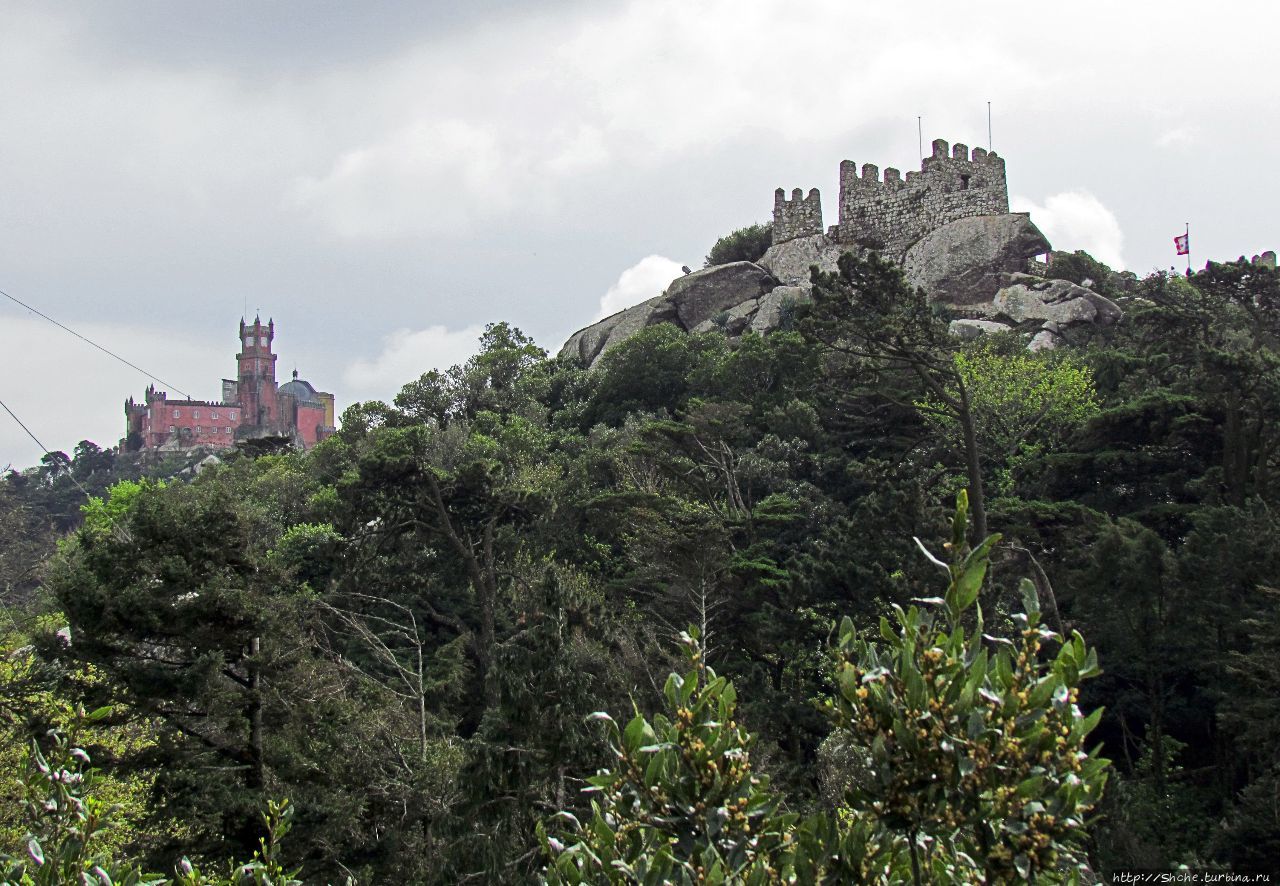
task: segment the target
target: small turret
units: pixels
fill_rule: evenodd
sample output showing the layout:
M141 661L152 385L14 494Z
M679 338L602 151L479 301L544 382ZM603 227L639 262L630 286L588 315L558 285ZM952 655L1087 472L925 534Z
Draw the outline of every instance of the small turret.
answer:
M800 188L793 189L791 200L787 199L784 189L778 188L775 192L775 200L773 213L772 242L776 244L801 237L823 233L823 224L820 194L817 188L812 188L806 197Z

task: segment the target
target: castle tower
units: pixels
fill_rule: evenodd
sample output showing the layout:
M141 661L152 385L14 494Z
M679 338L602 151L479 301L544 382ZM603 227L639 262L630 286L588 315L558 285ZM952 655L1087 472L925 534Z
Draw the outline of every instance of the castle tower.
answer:
M247 325L242 318L240 325L241 352L237 355L238 367L238 393L243 415L243 424L259 427L271 427L279 422L275 365L277 357L271 350L274 337L274 324L272 319L265 327L256 316L252 325Z
M817 188L810 189L807 198L800 188L793 189L791 200L787 199L785 190L779 187L775 192L775 200L773 213L772 242L776 244L801 237L823 234L823 223L820 194Z
M923 159L920 172L909 171L904 178L896 168L886 168L882 175L876 164L863 164L861 170L849 159L840 164L840 184L838 241L881 251L885 255L900 261L906 250L924 235L948 223L973 216L1006 214L1009 210L1004 159L982 148L969 149L965 144L950 145L940 138L932 142L932 155Z

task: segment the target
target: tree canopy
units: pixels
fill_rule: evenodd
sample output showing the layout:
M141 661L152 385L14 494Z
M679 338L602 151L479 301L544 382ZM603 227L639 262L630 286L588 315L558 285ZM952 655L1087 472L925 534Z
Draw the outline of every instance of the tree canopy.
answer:
M0 811L0 853L37 868L25 840L68 849L67 864L179 876L182 859L209 878L271 845L270 864L304 882L619 882L808 880L1013 882L1142 867L1264 871L1279 845L1280 723L1273 696L1280 615L1277 505L1280 275L1250 263L1213 264L1200 274L1113 281L1125 316L1083 345L1030 354L1017 336L964 343L947 334L948 315L883 260L845 256L785 329L733 338L654 326L613 347L593 370L549 355L507 323L488 327L472 360L408 380L395 398L348 407L338 433L309 452L244 448L203 471L83 444L1 479L0 755L12 776L0 798L44 797ZM37 763L55 757L95 771L87 793L121 809L85 853L52 835L37 809L54 789ZM263 816L287 801L289 836L277 845ZM96 807L76 793L64 834Z

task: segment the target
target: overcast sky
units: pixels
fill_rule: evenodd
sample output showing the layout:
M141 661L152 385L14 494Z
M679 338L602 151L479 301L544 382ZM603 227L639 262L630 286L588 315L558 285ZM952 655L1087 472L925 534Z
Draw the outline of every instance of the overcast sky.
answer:
M219 378L234 374L237 323L245 311L275 318L281 380L292 370L338 398L339 411L357 399L387 398L426 369L465 360L485 322L510 320L553 352L574 329L661 291L683 263L696 267L719 234L770 217L774 187L821 188L828 224L834 223L839 161L918 168L917 114L925 137L986 145L988 100L994 108L993 147L1006 158L1013 208L1028 210L1057 248L1080 249L1141 274L1176 263L1171 240L1190 221L1196 263L1277 248L1278 4L1267 2L908 2L868 4L854 0L572 0L216 2L0 0L0 287L200 399L220 396ZM124 397L140 396L149 380L0 298L0 396L48 447L69 451L83 437L109 447L122 435ZM34 464L41 452L7 415L0 414L0 466Z

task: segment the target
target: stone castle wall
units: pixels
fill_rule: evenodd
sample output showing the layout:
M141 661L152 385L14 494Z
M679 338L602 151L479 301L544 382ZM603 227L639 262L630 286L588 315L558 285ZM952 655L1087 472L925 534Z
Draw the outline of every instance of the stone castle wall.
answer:
M774 244L806 236L823 233L823 221L820 194L817 188L811 189L807 197L803 196L802 189L797 188L793 190L791 200L787 200L784 189L778 188L775 193L772 234Z
M932 142L933 156L924 159L921 172L909 172L904 181L897 169L886 168L882 180L875 164L863 164L860 175L855 164L849 160L841 163L838 238L841 242L862 245L895 257L901 256L911 244L930 231L957 220L974 216L1006 214L1009 210L1004 160L994 153L976 147L971 155L966 145L956 143L949 152L946 140L939 139Z
M886 168L882 176L876 164L865 164L860 169L850 160L840 164L839 223L831 228L830 236L834 241L877 250L899 261L911 245L927 233L953 221L974 216L1007 214L1009 209L1004 160L995 153L959 144L949 147L945 139L932 142L933 155L923 160L921 170L908 172L904 179L898 169ZM775 192L773 239L774 244L822 232L820 194L815 188L804 198L800 189L794 190L789 201L781 188Z

